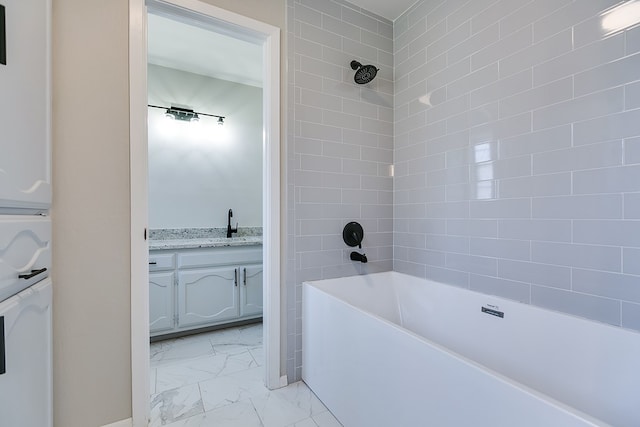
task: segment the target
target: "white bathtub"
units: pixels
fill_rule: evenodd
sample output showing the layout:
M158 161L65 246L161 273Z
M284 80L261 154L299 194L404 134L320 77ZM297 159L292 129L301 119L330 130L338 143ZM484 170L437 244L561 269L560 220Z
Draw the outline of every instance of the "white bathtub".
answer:
M479 426L505 427L640 426L640 334L571 316L394 272L303 283L303 379L345 427L456 427Z

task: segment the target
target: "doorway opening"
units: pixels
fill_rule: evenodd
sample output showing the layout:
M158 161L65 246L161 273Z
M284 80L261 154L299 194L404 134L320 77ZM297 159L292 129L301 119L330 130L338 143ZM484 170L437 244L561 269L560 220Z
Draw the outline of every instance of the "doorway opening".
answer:
M261 298L263 308L264 382L271 389L286 385L286 376L282 375L280 294L280 236L279 29L263 23L193 0L135 0L130 3L131 150L132 268L132 386L133 426L146 426L149 419L149 398L151 390L149 355L149 252L150 246L146 238L159 230L180 229L186 233L195 229L227 229L233 235L244 227L232 223L232 218L242 221L251 231L252 237L262 234L262 294L259 298L238 292L233 304L246 303L246 308L235 306L237 315L210 319L214 328L231 321L236 323L260 318L255 306ZM200 302L196 296L188 310L179 298L179 286L193 277L193 271L181 272L177 263L167 268L161 278L176 285L165 305L188 319L181 324L171 315L163 320L166 324L154 334L179 333L208 326L193 308ZM235 285L256 277L255 265L210 268L234 271ZM163 116L172 112L189 117L168 122ZM240 123L242 115L258 117L257 124ZM184 255L179 248L174 257ZM258 61L250 52L258 52ZM255 145L241 145L253 140ZM224 173L240 173L234 177ZM194 115L201 119L194 124Z

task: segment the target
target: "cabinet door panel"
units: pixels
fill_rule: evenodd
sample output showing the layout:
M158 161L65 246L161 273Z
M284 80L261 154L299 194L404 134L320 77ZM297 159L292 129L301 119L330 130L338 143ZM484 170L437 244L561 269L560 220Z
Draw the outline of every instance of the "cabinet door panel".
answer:
M248 265L242 267L242 272L243 282L241 288L241 316L256 315L261 315L263 311L263 270L262 263L258 265Z
M150 302L149 306L150 324L150 332L153 334L157 332L173 329L174 325L174 292L175 274L172 272L167 272L163 273L149 273L149 294Z
M47 277L51 268L51 221L49 217L31 216L26 215L20 216L7 216L0 216L0 302Z
M52 427L52 419L52 287L50 279L46 279L19 294L0 303L0 315L1 323L0 332L4 339L3 354L5 358L5 370L0 373L0 425L8 427Z
M38 0L34 1L9 1L5 10L6 18L6 65L0 63L0 208L20 208L47 209L51 201L50 167L51 103L50 77L51 73L50 60L51 0Z
M233 267L225 267L223 268L213 268L179 272L178 285L178 326L182 327L208 323L213 323L237 317L239 313L238 288L238 269Z

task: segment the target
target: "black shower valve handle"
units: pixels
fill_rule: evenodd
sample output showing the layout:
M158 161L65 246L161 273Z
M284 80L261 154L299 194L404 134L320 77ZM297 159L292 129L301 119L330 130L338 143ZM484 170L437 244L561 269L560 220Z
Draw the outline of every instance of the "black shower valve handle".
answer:
M362 242L359 238L356 232L352 232L352 236L355 242L358 242L358 248L362 249Z
M364 238L364 231L362 227L359 223L355 222L350 222L346 224L343 230L342 235L344 241L348 246L353 247L357 246L362 249L362 242Z

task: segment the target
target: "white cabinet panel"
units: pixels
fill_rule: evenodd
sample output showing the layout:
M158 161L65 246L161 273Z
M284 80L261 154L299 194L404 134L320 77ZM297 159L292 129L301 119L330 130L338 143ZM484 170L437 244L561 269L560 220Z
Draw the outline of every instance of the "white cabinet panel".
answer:
M51 201L50 163L51 151L51 93L50 89L51 73L50 60L51 0L4 0L6 20L6 65L0 63L0 208L24 208L47 209Z
M182 327L208 323L213 323L237 317L239 313L238 288L238 268L230 267L200 269L192 271L180 271L178 282L178 326Z
M150 303L149 307L150 323L150 332L153 334L163 331L172 329L174 326L174 314L175 272L164 272L162 273L149 273L149 291Z
M256 315L261 315L263 311L263 267L261 263L256 265L242 266L242 282L240 300L241 301L240 306L241 316Z
M4 339L4 345L0 345L0 356L4 356L5 366L4 374L0 370L0 425L5 426L36 427L52 427L52 343L51 308L52 292L50 279L47 279L18 294L0 303L0 319L3 326L0 331Z
M249 263L262 262L262 247L241 246L236 247L231 247L213 248L191 251L187 251L179 254L178 268L190 268L211 266L235 264L244 264Z
M152 252L149 256L149 271L167 270L175 268L175 254L171 253L162 253Z
M48 276L51 265L51 223L50 218L37 216L14 216L0 216L0 302Z

